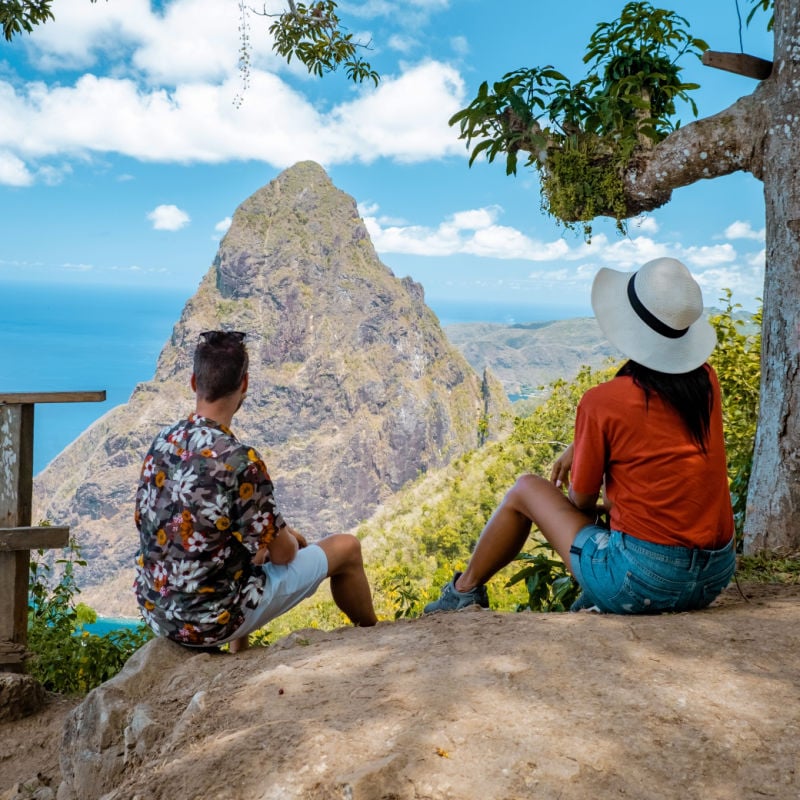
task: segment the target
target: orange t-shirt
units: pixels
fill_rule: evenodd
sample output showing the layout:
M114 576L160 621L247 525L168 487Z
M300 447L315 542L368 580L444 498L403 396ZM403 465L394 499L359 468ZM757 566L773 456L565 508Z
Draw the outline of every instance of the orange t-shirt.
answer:
M576 415L572 484L575 492L593 495L601 489L605 476L605 498L611 505L611 528L653 543L715 549L727 545L733 534L733 519L726 467L719 384L712 368L707 366L712 385L713 401L706 454L698 447L677 412L651 391L648 403L643 390L628 376L620 376L587 391L580 401Z

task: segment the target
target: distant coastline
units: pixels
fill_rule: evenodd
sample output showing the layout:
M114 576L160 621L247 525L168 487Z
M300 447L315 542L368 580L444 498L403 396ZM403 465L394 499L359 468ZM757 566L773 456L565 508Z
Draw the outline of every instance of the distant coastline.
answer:
M57 286L9 282L2 286L5 312L0 319L0 391L58 391L107 390L105 403L42 405L35 410L34 473L40 472L44 467L106 411L127 401L138 383L152 379L159 355L191 292L172 288L105 286ZM538 306L534 304L431 298L427 301L443 327L459 323L485 322L516 324L589 316L592 312L576 307Z

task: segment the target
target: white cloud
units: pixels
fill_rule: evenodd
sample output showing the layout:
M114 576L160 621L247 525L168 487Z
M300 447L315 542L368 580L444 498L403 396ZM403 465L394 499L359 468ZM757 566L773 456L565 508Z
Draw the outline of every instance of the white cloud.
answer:
M0 184L12 186L29 186L34 182L34 178L22 160L16 156L8 152L0 151Z
M371 18L383 16L389 16L396 20L399 15L397 3L393 0L361 0L355 3L345 1L339 4L343 14ZM431 13L446 9L449 5L449 0L407 0L403 3L402 16L406 25L418 25L425 21Z
M492 225L499 215L501 209L496 206L481 209L457 212L452 215L452 225L458 230L476 230L488 227Z
M340 106L332 112L330 121L322 123L331 127L330 133L337 158L356 159L369 163L379 156L388 157L404 162L413 162L451 154L463 154L463 148L446 122L463 104L465 86L460 74L451 66L435 61L428 61L406 69L398 78L385 77L377 89L371 90L354 101ZM325 130L320 130L317 135L325 136Z
M65 263L61 265L64 269L75 272L88 272L94 270L94 266L89 264L82 263L78 264L69 263Z
M49 186L53 186L61 184L66 176L70 175L73 171L71 165L67 164L63 164L59 166L45 165L39 167L36 172L37 179Z
M231 217L226 217L215 225L214 230L218 233L225 233L229 228L232 222Z
M660 228L654 217L645 215L632 219L629 224L629 228L642 233L656 234Z
M139 73L151 82L162 81L167 85L196 80L220 80L236 72L240 45L238 3L215 0L174 0L156 11L148 0L116 0L92 4L79 0L59 0L55 21L38 27L29 38L28 45L36 64L42 69L69 68L90 68L102 57L115 65L111 71L124 78ZM276 66L285 63L271 53L272 39L268 33L268 20L251 16L251 27L257 28L257 35L251 35L252 60L255 65L266 60ZM265 4L266 11L275 11L281 4L276 0L271 0Z
M387 46L391 49L403 53L409 53L419 44L416 40L409 36L394 34L387 41Z
M765 237L765 229L763 228L757 231L753 229L749 222L741 221L735 221L725 229L724 234L725 238L730 239L749 239L759 241L764 241Z
M514 228L498 225L494 222L503 210L496 206L484 208L460 211L453 214L435 228L413 225L384 225L377 217L366 215L364 219L376 250L381 253L400 253L440 257L458 254L466 254L490 258L544 261L565 257L569 250L568 245L560 239L550 243L537 242Z
M762 273L764 269L766 261L766 249L762 248L761 250L747 257L747 262L749 266L761 269Z
M181 229L187 225L190 221L190 217L187 213L176 206L171 205L160 205L147 214L147 218L153 223L153 228L157 230L176 231Z
M702 289L705 305L710 306L718 305L718 301L724 296L725 290L730 289L733 293L734 302L740 302L747 308L753 308L753 300L763 294L763 270L756 268L745 269L735 265L724 267L716 267L694 275Z
M386 77L376 89L362 89L359 97L323 113L276 76L254 70L248 97L259 99L236 109L231 103L240 88L237 75L218 85L195 83L179 85L174 91L142 88L132 80L82 75L72 87L31 83L18 93L10 83L0 82L0 151L4 152L8 184L16 173L16 185L26 185L24 161L56 156L83 156L94 153L117 153L144 161L217 163L232 160L259 160L281 168L309 157L327 165L352 161L370 162L383 156L407 163L464 152L446 122L463 101L464 83L455 69L438 62L428 62L409 68L396 78Z
M683 259L687 262L687 266L692 267L704 268L711 267L721 264L730 263L736 260L737 254L734 248L729 244L717 245L684 248Z
M370 201L366 201L364 202L358 202L357 207L359 214L362 217L370 216L371 217L376 217L380 208L378 204Z
M675 255L674 250L671 246L657 241L647 236L640 236L620 239L611 242L604 236L595 236L591 244L579 249L576 254L583 258L589 258L604 266L624 271L631 271L636 269L646 262L659 257Z
M468 54L470 50L469 43L466 37L462 36L455 36L450 39L450 43L451 47L456 54L460 56L464 56Z

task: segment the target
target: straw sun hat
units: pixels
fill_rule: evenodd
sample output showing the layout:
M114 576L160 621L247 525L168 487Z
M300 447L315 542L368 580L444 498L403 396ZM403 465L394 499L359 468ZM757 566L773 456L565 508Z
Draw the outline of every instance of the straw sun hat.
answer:
M716 345L716 333L703 314L703 303L700 287L683 264L674 258L658 258L645 264L636 272L628 274L603 267L594 278L591 300L597 321L608 340L629 358L656 371L673 374L689 372L704 363Z

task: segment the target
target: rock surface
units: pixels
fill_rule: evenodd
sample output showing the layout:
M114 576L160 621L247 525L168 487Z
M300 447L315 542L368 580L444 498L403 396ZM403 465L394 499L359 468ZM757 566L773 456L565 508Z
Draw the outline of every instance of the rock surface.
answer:
M82 599L105 615L136 615L130 590L136 535L132 520L132 503L142 459L157 430L194 410L189 382L193 349L201 331L223 327L247 331L251 361L250 397L232 425L240 439L259 448L275 481L278 504L287 520L313 540L325 533L346 530L369 517L379 503L416 476L476 446L484 417L495 432L509 403L497 381L484 382L446 338L433 312L425 305L422 287L407 278L400 280L377 258L353 199L336 188L319 165L305 161L289 169L238 207L213 265L186 306L160 356L153 381L138 386L128 402L105 415L37 477L34 489L35 515L72 526L87 560Z
M28 674L0 673L0 722L16 720L34 713L44 706L46 698L46 692L40 684Z
M166 641L154 641L139 652L119 676L92 693L68 718L61 753L63 779L58 800L194 800L201 797L236 800L451 800L494 800L606 798L713 800L797 797L800 792L798 692L800 688L800 587L758 587L762 594L747 604L730 588L719 605L702 613L630 618L589 614L505 614L471 610L361 629L297 632L267 650L252 650L236 656L192 654Z

